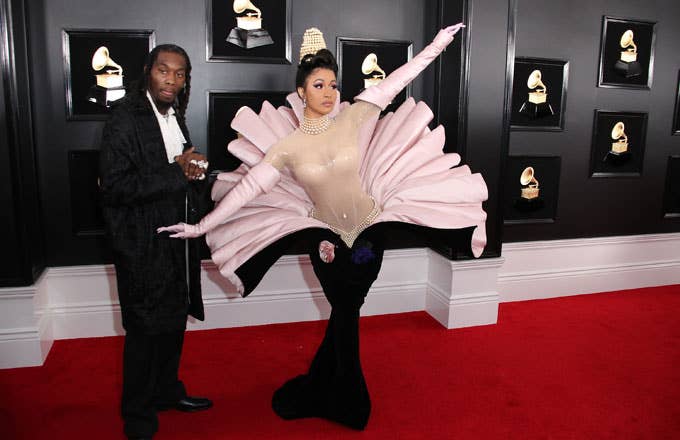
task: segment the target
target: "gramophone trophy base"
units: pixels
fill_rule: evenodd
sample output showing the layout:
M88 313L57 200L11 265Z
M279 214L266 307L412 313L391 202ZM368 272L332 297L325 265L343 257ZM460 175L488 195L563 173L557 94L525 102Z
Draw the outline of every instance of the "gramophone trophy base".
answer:
M113 89L123 87L123 75L119 74L95 74L96 80L96 85L105 88Z
M538 104L527 101L523 103L523 104L519 111L519 113L524 115L531 119L538 119L543 117L550 116L554 115L554 112L550 104L546 102Z
M87 100L96 104L100 105L104 107L108 107L114 102L124 97L126 92L124 87L106 88L96 85L91 87L87 96Z
M623 51L620 54L620 60L624 62L629 63L637 61L637 52Z
M534 199L539 197L539 188L530 186L521 189L521 197L528 200Z
M237 28L245 30L257 30L262 28L262 19L257 17L245 16L236 17L237 24Z
M265 29L247 30L241 29L237 27L234 27L229 34L226 40L228 42L236 45L245 49L249 49L262 46L269 45L274 43L269 33Z
M543 198L539 196L531 199L528 199L521 197L515 200L514 207L518 210L522 212L531 212L536 211L544 207L545 204Z
M627 152L628 148L628 143L626 142L614 142L616 143L612 143L611 152L617 154L619 154Z
M372 86L379 84L382 80L384 78L377 77L379 78L374 78L376 77L372 78L365 78L364 81L364 90Z
M629 151L619 153L612 151L608 151L603 160L603 161L615 166L619 166L624 164L631 159L632 155Z
M546 102L547 100L547 95L546 93L538 92L533 92L529 93L528 101L535 104L541 104Z
M625 62L619 59L614 66L614 70L619 74L627 78L630 78L641 75L642 69L640 63L636 61L630 62Z

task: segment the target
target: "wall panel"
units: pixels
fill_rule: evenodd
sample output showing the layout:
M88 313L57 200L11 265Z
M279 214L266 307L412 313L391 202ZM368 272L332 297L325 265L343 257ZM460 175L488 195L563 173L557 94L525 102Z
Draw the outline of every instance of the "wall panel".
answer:
M513 131L510 136L509 155L556 155L561 157L560 193L555 222L550 224L506 225L503 231L504 241L518 241L642 234L679 231L680 223L677 218L664 218L662 208L668 157L680 153L680 138L671 134L680 56L677 47L680 34L676 24L680 18L680 3L674 0L662 0L651 2L594 0L577 2L562 0L547 3L536 0L517 0L515 49L517 57L547 58L568 60L570 65L564 132L539 132ZM657 22L652 90L597 87L602 19L604 15L646 21ZM595 110L648 113L648 122L642 170L639 176L590 177L591 142L593 134L593 115Z

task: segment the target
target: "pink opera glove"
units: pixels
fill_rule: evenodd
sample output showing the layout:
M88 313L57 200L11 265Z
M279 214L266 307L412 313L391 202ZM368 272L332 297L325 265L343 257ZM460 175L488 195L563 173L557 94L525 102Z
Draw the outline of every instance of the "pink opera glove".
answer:
M432 43L427 46L411 60L394 71L379 83L366 89L354 98L360 100L372 103L384 110L396 96L446 48L453 40L455 35L464 25L461 23L440 30Z
M169 237L176 238L180 238L184 239L191 238L196 238L201 236L204 234L197 225L188 224L180 222L180 223L170 226L165 227L161 227L157 229L157 233L166 232L173 232Z
M444 51L446 48L454 39L455 34L466 26L462 23L458 23L458 24L450 26L440 30L436 36L431 44L435 46L441 50L439 51Z
M280 172L268 162L262 161L249 170L247 174L218 202L215 208L196 225L181 223L175 225L157 228L157 232L172 232L171 238L195 238L203 235L224 222L247 203L259 195L270 191L280 180Z
M319 255L321 260L325 263L331 263L334 259L334 255L335 245L326 240L320 242L319 247Z

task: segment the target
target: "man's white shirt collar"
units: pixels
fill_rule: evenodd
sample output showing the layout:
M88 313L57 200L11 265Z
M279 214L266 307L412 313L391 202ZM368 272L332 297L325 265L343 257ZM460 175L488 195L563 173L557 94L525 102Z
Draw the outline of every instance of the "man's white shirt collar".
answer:
M158 110L148 90L147 89L146 95L151 105L155 115L158 121L163 139L167 157L169 163L174 163L174 157L183 153L183 145L187 142L177 122L174 108L170 107L168 109L166 115L161 114Z

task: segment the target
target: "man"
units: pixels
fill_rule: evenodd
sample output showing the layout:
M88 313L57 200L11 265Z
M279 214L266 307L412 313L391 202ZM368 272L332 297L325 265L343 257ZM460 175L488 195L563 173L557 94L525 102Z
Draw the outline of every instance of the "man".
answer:
M166 234L156 234L157 227L182 221L193 222L202 216L197 207L206 186L202 181L207 163L204 156L195 152L190 142L184 115L189 100L191 65L188 56L181 47L173 45L160 45L149 54L140 84L115 107L104 129L101 150L100 172L103 210L114 258L123 325L126 331L123 358L123 388L121 405L125 434L131 439L151 438L158 429L157 410L174 409L185 411L203 410L212 406L212 402L204 398L189 397L178 375L178 371L187 316L204 319L200 282L200 260L197 240L173 240Z

